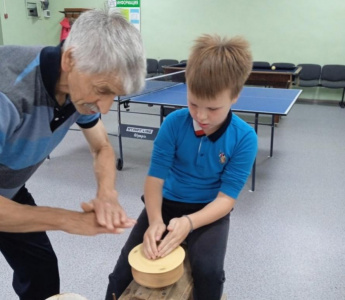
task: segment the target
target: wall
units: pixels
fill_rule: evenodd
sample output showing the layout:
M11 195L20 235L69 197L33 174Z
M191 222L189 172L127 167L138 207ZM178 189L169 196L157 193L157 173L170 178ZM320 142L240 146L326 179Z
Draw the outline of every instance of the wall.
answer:
M345 39L341 38L345 35L345 1L341 0L326 1L322 0L263 0L259 1L247 0L221 0L217 1L191 0L158 1L154 0L142 0L142 32L149 56L158 57L183 59L187 57L192 40L197 36L203 33L216 33L229 36L244 35L251 43L254 59L272 62L285 61L295 63L318 63L322 64L335 63L345 64Z
M6 45L12 44L29 45L33 45L35 44L40 45L51 44L56 36L57 33L54 27L57 26L52 21L54 17L47 19L42 17L40 18L36 18L28 17L25 2L25 0L17 1L6 1L8 19L4 19L3 11L1 11L2 32L3 36L3 43ZM41 13L40 8L39 4L39 13ZM0 6L0 10L4 9Z
M251 43L254 59L272 62L285 61L296 63L317 63L321 64L336 63L345 64L345 39L339 38L345 35L345 0L335 0L331 2L324 0L263 0L259 1L245 0L238 1L230 0L207 1L203 0L180 0L168 1L142 0L141 15L141 29L148 57L163 58L176 58L180 60L188 57L189 50L194 39L201 34L206 33L231 36L236 35L244 35ZM51 18L29 19L26 15L25 0L6 1L9 18L5 20L3 16L3 5L0 6L3 40L4 44L55 44L58 40L61 28L59 24L63 17L59 11L66 7L104 8L104 0L50 0Z
M167 58L186 59L193 41L198 36L204 33L216 33L229 36L238 35L243 35L251 44L254 60L260 60L274 62L284 61L294 63L345 64L345 27L345 0L328 1L324 0L263 0L259 1L247 0L220 0L216 1L196 0L175 0L171 1L141 0L141 30L145 46L147 57L158 58ZM58 44L61 29L60 22L64 15L58 12L66 7L104 8L104 0L50 0L51 18L31 19L26 18L25 0L6 1L9 18L5 20L3 16L3 5L0 5L0 16L3 44L11 44L34 45L38 44L53 45ZM338 99L341 94L341 90L315 89L307 89L305 95L312 97ZM327 96L322 95L327 91Z
M177 0L171 1L141 0L141 29L146 49L147 56L158 58L176 58L180 60L187 58L193 40L202 33L216 33L230 36L243 34L251 43L254 59L272 62L285 61L296 63L316 63L323 64L334 63L345 64L345 39L341 38L345 35L345 0L335 0L331 2L324 0L263 0L259 1L247 0L220 0L216 1L196 0ZM2 32L4 44L55 44L59 38L61 28L59 24L63 17L59 11L66 7L104 8L104 0L50 0L51 18L32 19L26 18L25 0L6 1L9 18L5 20L3 16L3 5L0 5Z
M59 43L61 28L60 22L64 16L64 15L58 11L63 11L65 7L92 8L103 8L103 1L83 0L49 0L49 9L51 13L51 18L44 18L42 15L38 18L27 17L26 11L25 0L12 0L6 2L7 11L9 18L4 20L3 5L0 5L0 19L2 26L2 32L3 44L8 45L12 44L23 45L55 45ZM31 3L35 1L39 2L39 0L30 0Z
M324 0L263 0L259 1L247 0L220 0L216 1L194 0L178 0L170 1L142 0L141 9L141 29L148 57L157 58L175 58L179 60L186 59L193 41L198 36L204 33L216 33L227 36L242 35L250 41L254 60L273 62L309 63L328 64L345 64L345 20L344 16L345 8L345 0L328 1ZM342 95L342 89L304 88L301 98L331 100L340 100Z

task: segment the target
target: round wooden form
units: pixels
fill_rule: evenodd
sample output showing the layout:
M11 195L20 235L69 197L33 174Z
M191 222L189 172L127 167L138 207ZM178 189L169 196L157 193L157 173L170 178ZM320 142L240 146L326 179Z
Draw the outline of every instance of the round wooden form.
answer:
M87 300L86 298L80 295L73 293L62 293L64 294L60 294L52 296L46 299L47 300Z
M183 263L185 257L185 253L184 249L180 246L178 247L165 257L154 260L147 259L144 254L142 250L142 244L139 244L131 250L128 257L129 263L132 268L132 274L135 281L139 284L145 287L154 288L159 288L167 286L173 284L181 278L184 272L184 268Z

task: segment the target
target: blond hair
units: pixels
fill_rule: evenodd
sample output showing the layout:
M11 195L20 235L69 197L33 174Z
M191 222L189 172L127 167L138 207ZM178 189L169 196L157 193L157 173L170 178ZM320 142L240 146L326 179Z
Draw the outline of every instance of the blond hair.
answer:
M234 37L230 39L221 37L217 35L203 35L196 40L187 62L186 73L186 79L189 89L194 95L203 99L210 99L215 97L218 93L222 92L226 89L229 89L231 99L235 99L239 94L252 69L252 56L249 48L249 44L243 37Z

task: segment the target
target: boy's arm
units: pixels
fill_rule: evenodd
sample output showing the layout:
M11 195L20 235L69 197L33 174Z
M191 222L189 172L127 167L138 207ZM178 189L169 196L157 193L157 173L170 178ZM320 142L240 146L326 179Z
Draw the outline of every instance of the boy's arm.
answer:
M156 222L163 222L161 210L162 206L162 190L164 181L161 179L156 177L148 176L147 175L145 182L144 190L145 204L149 220L149 224L152 224Z
M191 220L194 230L198 228L206 225L212 223L228 214L234 207L236 200L233 198L221 192L219 192L215 200L211 202L199 211L192 214L188 215Z
M212 223L223 217L229 213L233 208L235 204L235 199L232 198L221 192L219 192L215 200L206 205L204 208L192 214L178 218L175 218L171 220L167 228L169 232L166 236L162 242L158 247L158 257L164 257L177 247L186 238L190 231L198 228Z
M157 246L157 242L160 241L162 236L166 229L166 226L163 221L162 214L162 192L164 180L156 177L147 176L145 181L144 192L145 203L146 211L148 216L149 226L147 230L144 235L144 251L145 255L149 258L155 259L158 253Z

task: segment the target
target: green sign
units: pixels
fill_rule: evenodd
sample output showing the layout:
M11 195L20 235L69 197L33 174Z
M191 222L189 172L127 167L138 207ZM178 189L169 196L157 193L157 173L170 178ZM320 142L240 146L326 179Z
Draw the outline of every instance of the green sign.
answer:
M140 0L116 0L116 7L140 7Z

